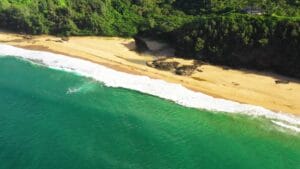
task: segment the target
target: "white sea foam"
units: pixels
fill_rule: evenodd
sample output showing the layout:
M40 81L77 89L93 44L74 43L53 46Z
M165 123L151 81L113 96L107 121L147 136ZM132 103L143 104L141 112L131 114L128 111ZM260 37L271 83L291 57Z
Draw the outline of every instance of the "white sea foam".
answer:
M296 127L292 125L286 124L282 122L278 121L272 120L273 123L281 127L291 130L298 132L300 132L300 128Z
M88 92L92 90L93 88L93 82L91 83L92 82L87 82L83 84L82 84L79 86L72 87L68 88L68 91L67 89L66 94L70 95L73 94L81 92Z
M300 132L300 117L278 112L279 113L271 111L262 107L246 104L242 104L232 101L212 97L199 92L195 92L184 87L178 84L169 83L162 80L152 79L146 76L134 75L118 71L84 60L47 52L27 50L3 44L0 44L0 55L14 56L42 63L52 68L75 72L84 76L89 77L104 83L106 86L113 87L118 87L130 89L153 95L166 99L171 100L181 105L188 107L205 109L215 111L233 113L240 113L255 116L261 116L270 119L280 121L286 123L274 123L284 128L283 124L288 123L293 131Z
M65 93L67 94L71 94L79 92L81 89L82 88L68 88L67 92Z

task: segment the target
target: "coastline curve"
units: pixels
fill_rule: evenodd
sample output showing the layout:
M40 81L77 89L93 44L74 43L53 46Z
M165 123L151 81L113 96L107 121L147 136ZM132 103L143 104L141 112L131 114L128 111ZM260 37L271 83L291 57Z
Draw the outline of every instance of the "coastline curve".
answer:
M29 60L35 63L43 64L50 68L63 70L70 72L74 72L83 76L89 77L103 83L108 87L123 88L129 89L152 95L172 101L183 106L194 108L205 109L212 111L232 113L239 113L257 117L264 117L269 119L276 125L296 132L300 132L300 117L280 112L274 112L263 107L240 103L228 100L217 98L198 92L193 91L186 88L179 84L170 83L159 79L152 79L146 76L136 75L126 73L114 70L98 64L77 58L69 57L64 55L41 51L36 51L19 48L4 44L0 44L0 55L5 56L11 56Z

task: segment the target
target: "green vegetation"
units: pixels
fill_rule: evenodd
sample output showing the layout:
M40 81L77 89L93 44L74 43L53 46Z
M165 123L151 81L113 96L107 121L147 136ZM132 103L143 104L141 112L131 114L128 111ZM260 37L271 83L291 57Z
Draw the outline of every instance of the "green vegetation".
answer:
M33 34L76 35L129 36L139 35L157 37L168 40L177 50L178 56L203 59L212 63L243 67L272 70L284 74L300 78L300 29L300 0L295 0L177 0L0 0L0 27L15 31Z
M260 16L240 15L227 15L229 16L207 17L202 17L193 22L188 24L173 33L176 35L175 45L178 51L177 55L188 57L195 57L199 59L206 60L218 64L222 64L237 67L242 67L271 70L291 76L300 77L300 70L299 66L300 60L300 19L296 19Z

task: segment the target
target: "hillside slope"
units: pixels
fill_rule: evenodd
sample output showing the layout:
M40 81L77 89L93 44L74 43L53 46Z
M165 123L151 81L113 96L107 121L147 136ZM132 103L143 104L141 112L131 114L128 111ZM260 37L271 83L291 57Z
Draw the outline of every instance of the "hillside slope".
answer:
M300 62L300 0L267 0L263 1L253 0L141 0L1 0L0 5L0 27L18 32L33 34L50 34L67 36L72 35L126 36L130 37L136 35L156 37L169 42L177 49L178 56L195 58L205 60L215 64L220 64L241 67L270 70L283 74L300 78L300 70L298 66Z

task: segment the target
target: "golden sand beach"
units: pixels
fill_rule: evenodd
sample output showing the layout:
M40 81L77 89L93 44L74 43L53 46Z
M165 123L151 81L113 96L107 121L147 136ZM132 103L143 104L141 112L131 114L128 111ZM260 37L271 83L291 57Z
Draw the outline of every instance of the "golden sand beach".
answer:
M207 64L199 66L193 74L188 76L180 76L173 73L174 72L160 70L147 66L146 62L156 59L149 54L140 54L135 51L135 44L133 39L101 37L70 37L68 41L62 41L60 37L46 36L47 35L28 37L22 35L2 32L0 35L0 43L3 43L23 48L35 50L48 51L58 53L91 61L117 70L135 74L148 76L152 78L161 79L170 82L180 84L190 89L204 93L218 98L222 98L239 102L260 106L279 112L283 112L298 115L300 115L300 81L295 79L285 77L270 73L244 70L235 70ZM190 65L195 61L170 57L166 60L179 62L182 65ZM276 80L290 81L286 84L276 84Z

